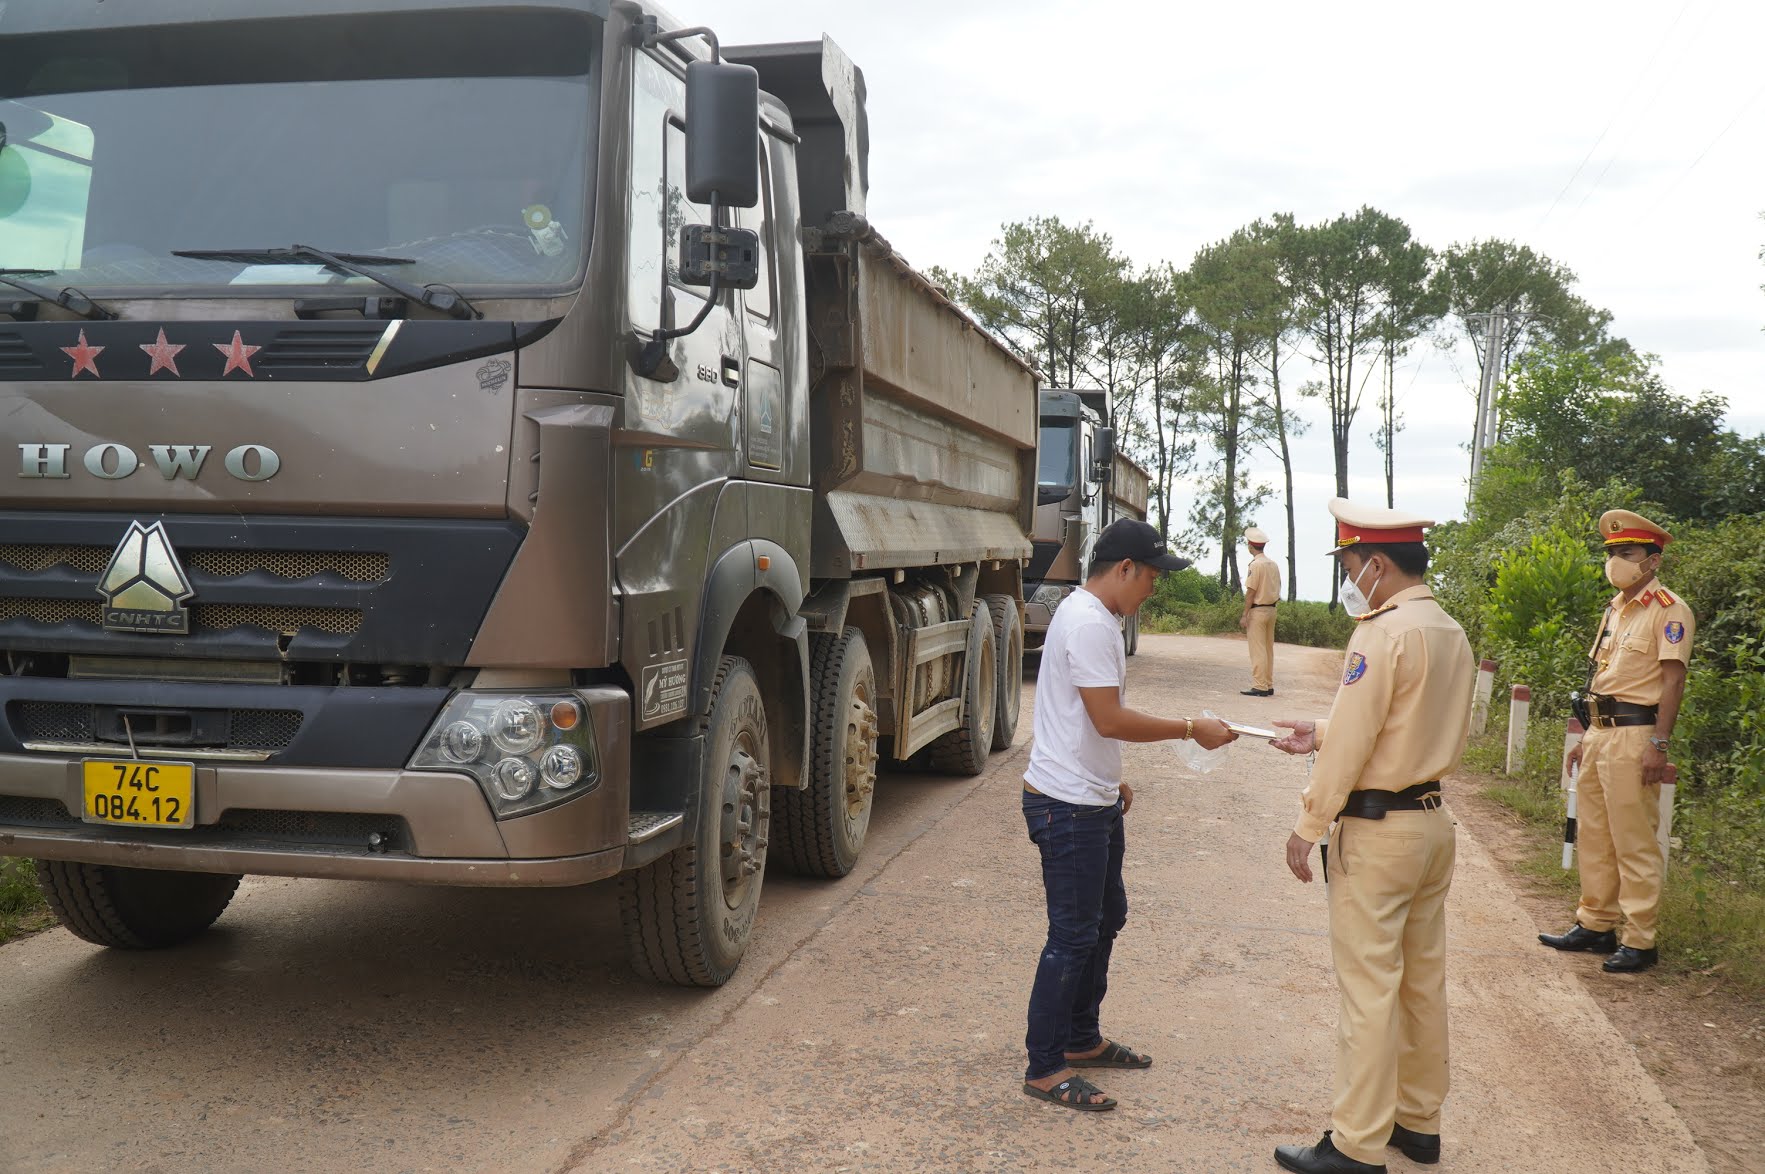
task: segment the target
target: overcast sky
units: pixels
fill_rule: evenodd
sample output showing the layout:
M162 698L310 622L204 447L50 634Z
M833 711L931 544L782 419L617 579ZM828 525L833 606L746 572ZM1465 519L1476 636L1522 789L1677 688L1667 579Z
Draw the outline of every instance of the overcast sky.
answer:
M834 38L866 73L871 126L870 219L915 266L973 271L1003 224L1040 214L1093 223L1137 263L1188 263L1195 250L1259 216L1285 210L1310 223L1369 204L1408 222L1418 239L1436 247L1493 236L1527 243L1577 273L1581 297L1615 314L1614 331L1659 357L1669 387L1724 395L1737 429L1765 432L1765 219L1765 7L1754 0L1662 0L1656 3L1493 0L1473 7L1393 3L1178 4L1123 0L1108 5L996 0L672 0L676 16L715 27L726 43ZM1475 360L1421 345L1398 377L1407 429L1398 439L1398 504L1443 519L1462 515ZM1334 492L1327 424L1313 407L1314 428L1296 451L1301 595L1328 596L1321 558L1331 533L1324 503ZM1376 414L1371 395L1351 441L1351 497L1383 501L1382 458L1371 440ZM1257 519L1274 534L1285 531L1277 499Z

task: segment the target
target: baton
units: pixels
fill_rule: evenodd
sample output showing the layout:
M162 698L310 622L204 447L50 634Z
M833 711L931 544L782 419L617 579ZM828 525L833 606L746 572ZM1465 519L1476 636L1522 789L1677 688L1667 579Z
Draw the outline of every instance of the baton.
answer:
M1578 766L1570 768L1568 780L1566 816L1561 863L1561 867L1565 872L1573 866L1578 826L1577 818L1578 806L1577 798L1578 794L1577 782Z

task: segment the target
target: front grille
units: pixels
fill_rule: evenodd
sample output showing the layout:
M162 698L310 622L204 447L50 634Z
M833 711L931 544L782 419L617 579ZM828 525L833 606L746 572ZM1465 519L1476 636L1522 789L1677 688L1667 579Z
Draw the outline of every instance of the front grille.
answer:
M63 827L77 825L82 822L71 815L61 802L51 799L0 796L0 825L50 827Z
M390 559L385 553L222 549L195 549L179 552L187 567L221 579L237 578L259 571L290 581L305 580L329 572L349 582L367 583L384 581L389 575ZM92 575L100 575L113 555L111 547L39 544L0 544L0 562L27 572L42 572L59 566Z
M195 604L190 608L193 633L204 630L225 631L240 627L255 627L271 632L292 635L304 627L335 635L352 635L360 631L363 617L360 609L243 604ZM0 597L0 623L21 618L46 625L74 622L97 627L102 626L102 606L100 601Z
M19 741L37 743L90 743L98 740L95 707L89 704L36 701L18 701L9 706L9 723ZM228 711L228 733L225 749L279 752L292 745L303 723L304 715L298 710L241 708ZM162 744L142 738L140 744L158 747Z
M304 714L295 710L236 709L230 712L228 747L237 749L284 750L292 743L302 724Z
M402 818L387 815L240 809L227 810L212 830L238 838L286 844L400 852L408 852L410 843L408 826Z
M30 701L14 704L12 724L21 741L46 742L89 742L93 740L95 723L92 706L84 704Z

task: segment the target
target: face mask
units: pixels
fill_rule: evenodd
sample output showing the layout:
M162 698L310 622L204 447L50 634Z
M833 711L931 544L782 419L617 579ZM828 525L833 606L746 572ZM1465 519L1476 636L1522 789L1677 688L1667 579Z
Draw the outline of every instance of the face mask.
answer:
M1339 593L1342 603L1350 615L1362 615L1374 610L1367 595L1363 595L1357 581L1365 574L1370 563L1362 567L1362 572L1352 580L1344 574ZM1370 591L1376 592L1382 577L1376 579Z
M1623 591L1633 586L1643 578L1644 572L1641 566L1628 560L1614 556L1607 559L1605 570L1606 578L1616 589Z

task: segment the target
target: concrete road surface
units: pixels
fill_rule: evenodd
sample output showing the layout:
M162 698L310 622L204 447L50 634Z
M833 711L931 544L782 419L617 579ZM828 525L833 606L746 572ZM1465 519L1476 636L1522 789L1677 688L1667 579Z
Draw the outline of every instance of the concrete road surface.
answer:
M1140 795L1128 822L1129 924L1117 946L1105 1030L1157 1058L1151 1071L1102 1075L1120 1110L1084 1115L1031 1101L1020 1093L1024 1002L1044 929L1037 862L1017 808L1030 722L980 780L887 779L859 870L836 884L768 875L757 936L736 979L715 993L655 988L628 976L611 887L529 892L437 890L308 881L250 880L210 937L180 950L141 954L98 950L58 930L0 949L0 1171L1056 1171L1266 1171L1277 1142L1313 1142L1327 1123L1336 1013L1322 885L1300 886L1282 862L1305 764L1246 740L1208 777L1185 776L1168 747L1130 747L1126 762ZM1590 960L1561 958L1533 943L1533 928L1477 843L1462 829L1450 924L1454 1091L1446 1109L1444 1170L1565 1173L1609 1167L1696 1172L1708 1167L1677 1114L1569 972ZM1131 701L1169 714L1213 710L1249 721L1322 712L1333 689L1340 655L1280 647L1276 698L1248 700L1244 645L1235 641L1146 636L1130 669Z

